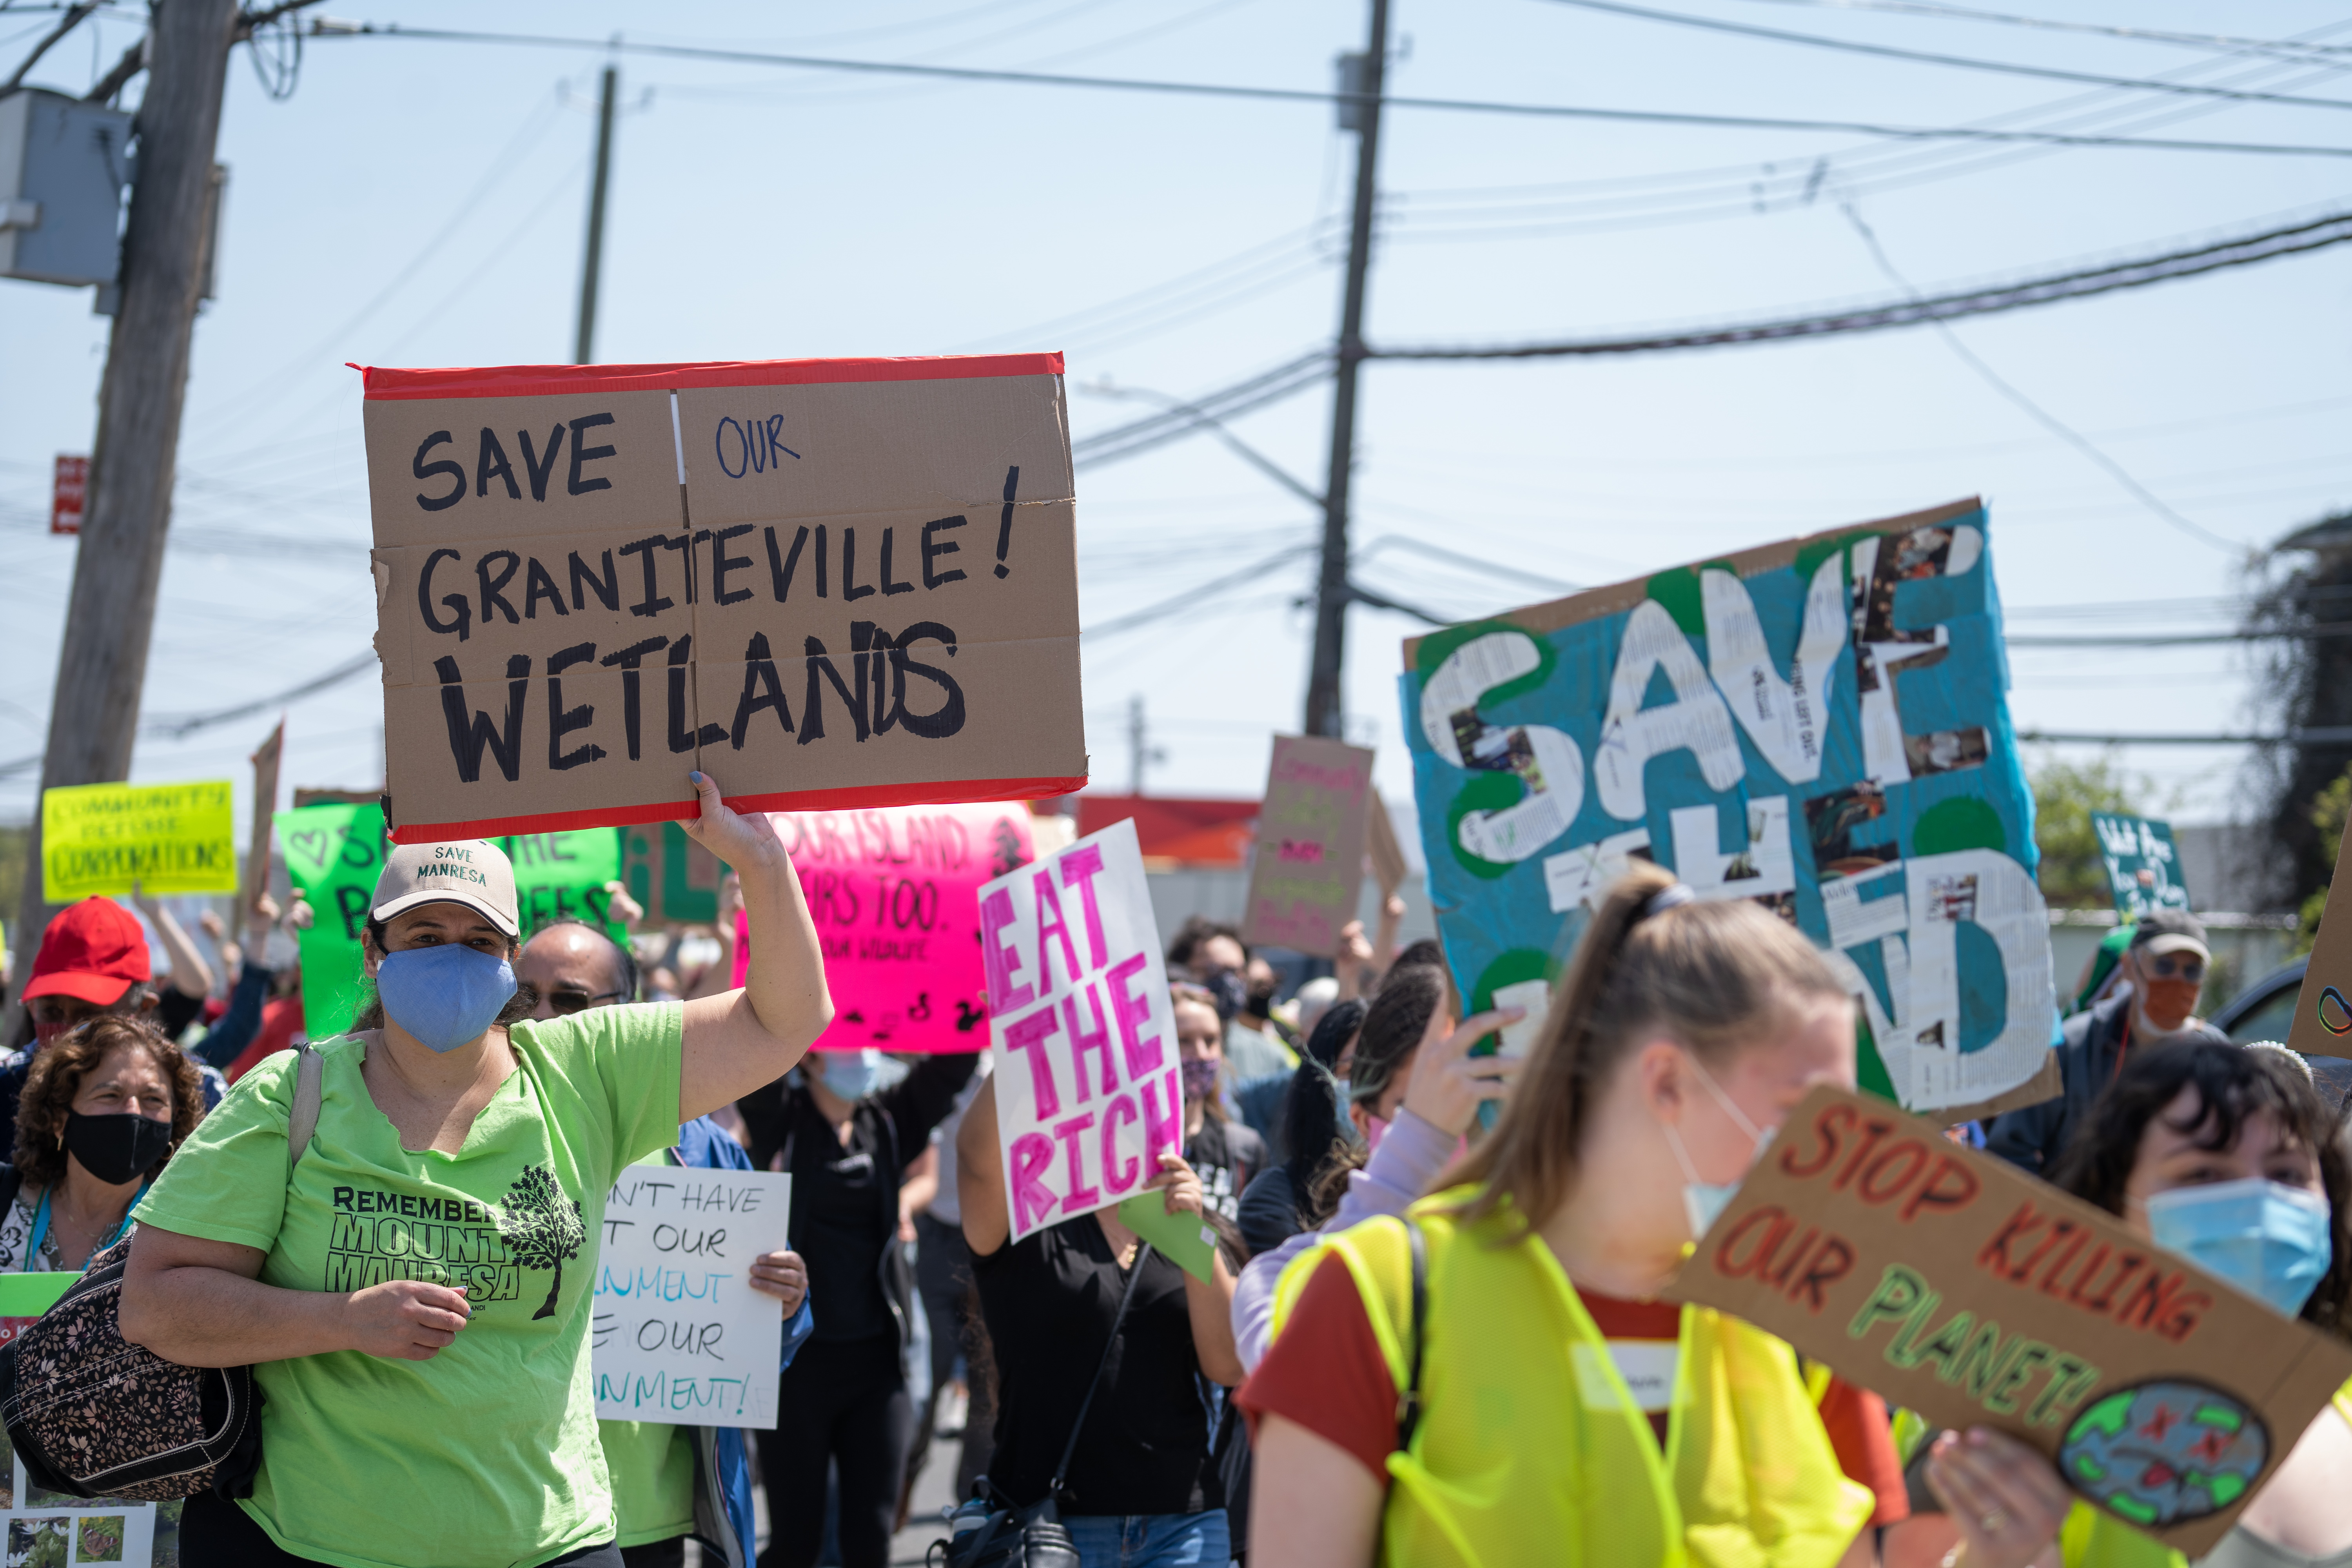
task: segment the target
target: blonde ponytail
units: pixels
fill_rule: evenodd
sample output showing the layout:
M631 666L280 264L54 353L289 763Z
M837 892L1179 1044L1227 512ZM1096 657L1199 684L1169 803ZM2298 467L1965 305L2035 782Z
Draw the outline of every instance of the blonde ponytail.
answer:
M1451 1178L1478 1189L1455 1208L1465 1220L1493 1213L1507 1197L1524 1226L1539 1225L1564 1203L1573 1184L1591 1105L1630 1047L1643 1038L1664 1036L1716 1066L1769 1031L1802 999L1844 996L1844 990L1813 945L1792 926L1748 900L1695 901L1664 868L1643 864L1617 881L1591 923L1534 1045L1519 1083L1493 1131L1455 1169Z

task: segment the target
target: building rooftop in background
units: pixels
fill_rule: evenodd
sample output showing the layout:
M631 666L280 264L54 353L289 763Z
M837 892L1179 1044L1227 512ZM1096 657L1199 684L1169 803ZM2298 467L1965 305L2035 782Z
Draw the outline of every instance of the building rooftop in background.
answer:
M1247 864L1261 804L1258 799L1188 798L1087 794L1076 796L1078 834L1083 837L1126 818L1134 820L1147 869L1159 870L1184 868L1241 868Z
M2273 550L2339 551L2352 546L2352 513L2346 513L2325 519L2299 529L2279 541Z

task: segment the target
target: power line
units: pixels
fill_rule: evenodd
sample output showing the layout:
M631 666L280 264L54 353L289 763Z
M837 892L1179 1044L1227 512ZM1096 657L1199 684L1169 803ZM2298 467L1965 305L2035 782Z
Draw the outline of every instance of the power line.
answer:
M1550 0L1555 4L1680 26L1894 59L2104 87L2301 107L2352 110L2350 101L2114 76L2054 68L1959 57L1766 27L1628 5L1616 0Z
M2223 645L2227 644L2331 638L2352 636L2352 621L2285 628L2243 629L2221 632L2089 635L2009 634L2004 640L2011 647L2042 648L2142 647Z
M1323 105L1370 104L1374 95L1265 87L1087 76L898 62L863 61L703 47L367 24L323 25L312 36L324 38L360 37L559 48L851 72ZM2298 156L2352 157L2352 147L2122 137L1969 127L1928 127L1835 120L1802 119L1380 95L1383 108L1744 129L1852 133L1907 140L1944 140Z
M2307 44L2294 40L2261 39L2224 35L2205 35L2105 24L2084 23L1986 11L1919 0L1763 0L1768 3L1835 10L1869 11L2001 24L2039 29L2095 35L2203 49L2267 53L2286 58L2307 58L2313 56L2346 52L2342 46Z
M1324 381L1333 355L1328 348L1318 348L1283 364L1183 404L1072 442L1072 456L1076 465L1099 467L1185 437L1218 421L1232 418L1288 397Z
M2240 550L2238 544L2200 526L2164 500L2104 450L2054 416L1994 370L1960 339L1947 321L1933 322L1948 347L1998 394L2100 467L2133 496L2165 521L2200 542L2233 553ZM1862 237L1882 273L1916 300L1919 292L1895 265L1872 227L1851 202L1841 205L1844 215Z
M1414 360L1481 360L1604 355L1719 346L1866 331L1998 312L2135 288L2324 247L2352 239L2352 211L2286 227L2224 240L2169 254L2092 268L2022 282L1853 308L1828 313L1651 335L1493 345L1367 349L1368 358Z
M1177 613L1228 589L1254 582L1274 567L1314 552L1315 544L1301 544L1273 553L1237 571L1192 586L1140 609L1082 629L1082 639L1113 635L1136 628Z
M2242 745L2311 745L2352 743L2352 727L2322 727L2267 735L2158 733L2097 733L2030 731L2019 732L2018 740L2026 742L2116 744Z

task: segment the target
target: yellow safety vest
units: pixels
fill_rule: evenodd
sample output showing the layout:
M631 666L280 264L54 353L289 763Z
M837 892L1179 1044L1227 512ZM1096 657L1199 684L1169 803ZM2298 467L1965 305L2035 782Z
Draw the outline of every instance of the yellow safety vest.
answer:
M1412 1211L1425 1238L1427 1323L1423 1326L1423 1409L1409 1451L1391 1454L1381 1563L1486 1568L1522 1563L1612 1568L1830 1568L1874 1512L1874 1494L1844 1476L1788 1344L1712 1310L1685 1307L1667 1445L1662 1453L1647 1415L1634 1404L1579 1294L1543 1242L1517 1229L1507 1210L1467 1226L1441 1212L1467 1190L1427 1198ZM1383 1216L1327 1237L1287 1268L1276 1291L1276 1332L1323 1257L1339 1256L1354 1278L1372 1330L1400 1390L1407 1382L1412 1313L1410 1243L1402 1221Z
M2079 1500L2073 1505L2059 1534L2064 1568L2188 1568L2185 1555L2144 1534L2127 1523L2087 1503ZM2333 1395L2333 1406L2347 1421L2352 1423L2352 1383L2348 1383Z

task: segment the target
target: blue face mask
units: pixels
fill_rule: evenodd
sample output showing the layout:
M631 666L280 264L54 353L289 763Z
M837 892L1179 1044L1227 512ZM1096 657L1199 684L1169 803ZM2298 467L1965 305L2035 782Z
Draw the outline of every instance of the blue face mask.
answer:
M380 963L376 984L386 1016L418 1041L438 1054L453 1050L482 1036L517 991L516 978L507 959L453 943L400 951L387 955Z
M2295 1317L2332 1262L2332 1215L2327 1199L2317 1194L2257 1177L2176 1189L2153 1195L2145 1203L2153 1240L2264 1301L2289 1317Z
M879 1089L882 1075L881 1054L877 1049L868 1048L854 1052L822 1052L824 1066L822 1079L826 1089L843 1100L856 1102L874 1093Z

